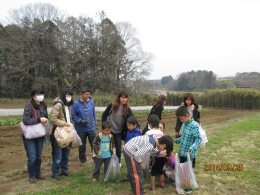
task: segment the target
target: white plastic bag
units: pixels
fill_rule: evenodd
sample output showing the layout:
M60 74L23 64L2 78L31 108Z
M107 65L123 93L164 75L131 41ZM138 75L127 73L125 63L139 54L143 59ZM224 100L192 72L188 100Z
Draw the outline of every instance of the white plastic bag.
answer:
M82 145L82 141L78 134L77 133L75 128L71 123L70 127L72 131L73 135L72 148L81 146Z
M165 164L163 168L164 174L165 172L166 177L174 181L175 179L175 169L172 168L166 164Z
M199 127L199 131L201 139L202 139L200 145L198 146L202 147L206 147L205 146L208 141L208 139L205 131L200 125Z
M110 160L110 162L106 173L104 179L105 183L107 181L118 181L120 178L120 165L119 160L116 154L113 154Z
M194 171L192 167L192 163L190 157L190 156L187 152L187 161L184 163L180 163L179 156L177 153L176 154L175 158L176 158L175 177L176 190L179 194L183 193L184 189L194 188L198 188L198 185L195 176Z

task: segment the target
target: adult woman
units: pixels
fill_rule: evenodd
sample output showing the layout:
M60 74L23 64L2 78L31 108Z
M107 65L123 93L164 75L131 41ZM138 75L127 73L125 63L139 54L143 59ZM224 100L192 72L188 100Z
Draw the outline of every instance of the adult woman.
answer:
M189 113L191 117L192 118L199 123L200 123L200 111L199 107L195 102L195 101L194 97L192 93L186 93L184 96L183 103L181 104L188 108ZM182 122L177 118L176 126L175 129L176 133L176 137L179 137L180 135L180 131L182 124Z
M165 95L160 95L157 99L155 104L153 106L147 118L148 121L149 116L154 114L158 116L160 120L162 119L161 116L163 109L164 111L164 107L166 103L166 101L167 99ZM148 123L143 130L142 133L143 136L149 129L148 128Z
M47 107L43 100L44 100L44 90L41 88L33 88L31 91L31 99L25 107L24 109L23 118L23 122L25 126L34 125L40 123L44 124L48 123L48 119ZM28 160L28 164L29 182L34 183L38 179L44 179L41 175L40 166L41 168L41 160L43 145L44 137L45 136L31 139L26 139L23 134L23 136L22 137Z
M122 92L119 92L113 103L110 104L106 109L102 115L102 122L106 121L110 121L112 125L112 133L114 140L116 149L116 153L119 159L120 162L121 160L121 140L125 140L126 136L127 128L127 118L132 115L133 115L132 111L128 105L128 93L124 91L120 91Z
M61 175L62 176L67 176L69 175L68 168L68 158L70 151L71 150L67 147L65 148L61 148L58 144L54 136L54 132L56 127L59 127L70 126L70 108L73 104L72 95L73 97L73 92L70 90L65 88L61 91L60 96L54 100L53 107L50 114L50 121L53 125L54 127L51 135L52 155L53 159L52 168L52 178L59 179Z

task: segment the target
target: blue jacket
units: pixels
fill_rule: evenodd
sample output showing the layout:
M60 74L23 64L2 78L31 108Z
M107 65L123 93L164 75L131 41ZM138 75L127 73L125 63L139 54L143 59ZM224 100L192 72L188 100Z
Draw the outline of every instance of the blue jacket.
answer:
M87 132L96 131L96 119L95 106L93 101L90 97L87 102L82 102L79 97L77 100L75 100L74 104L71 111L72 119L74 121L77 132Z
M126 143L133 138L139 136L143 135L142 134L141 130L137 127L131 131L128 130L127 133L126 137L125 142Z

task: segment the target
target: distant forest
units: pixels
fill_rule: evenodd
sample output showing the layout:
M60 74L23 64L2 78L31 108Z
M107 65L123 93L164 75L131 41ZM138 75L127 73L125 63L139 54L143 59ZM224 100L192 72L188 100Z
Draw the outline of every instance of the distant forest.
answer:
M198 91L210 89L224 89L237 87L238 88L253 88L260 89L260 73L256 72L252 72L238 73L233 77L227 77L219 78L211 71L205 71L198 70L200 71L195 71L185 72L180 74L176 80L171 75L162 77L160 81L156 81L152 84L154 88L159 88L163 87L164 89L174 91L174 90L179 91Z

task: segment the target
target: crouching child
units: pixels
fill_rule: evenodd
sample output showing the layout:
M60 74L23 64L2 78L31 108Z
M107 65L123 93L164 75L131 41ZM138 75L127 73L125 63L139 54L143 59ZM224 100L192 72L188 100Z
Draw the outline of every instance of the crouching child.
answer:
M127 168L128 176L132 190L133 193L137 195L141 195L144 193L143 180L143 170L145 167L144 162L143 164L142 159L145 155L149 154L152 156L160 156L164 157L168 154L170 154L173 149L173 140L169 135L165 135L159 138L154 138L154 136L152 135L145 135L143 136L134 137L124 145L123 150Z

